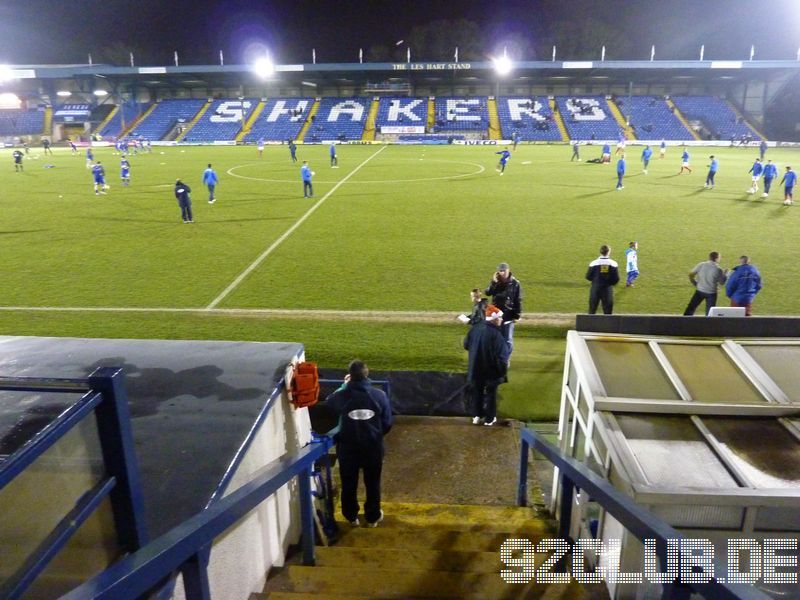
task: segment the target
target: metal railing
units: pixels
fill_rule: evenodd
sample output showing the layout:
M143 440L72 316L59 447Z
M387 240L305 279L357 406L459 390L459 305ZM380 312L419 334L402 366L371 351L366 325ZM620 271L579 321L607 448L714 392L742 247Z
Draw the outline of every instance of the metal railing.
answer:
M517 505L527 506L527 487L529 454L531 449L538 451L558 469L560 491L558 537L570 541L570 529L575 489L586 492L592 501L600 505L639 540L652 539L656 541L656 553L662 565L667 565L667 540L678 540L686 537L675 529L637 504L634 500L615 488L609 481L592 471L587 465L567 455L555 446L549 443L539 434L527 428L522 428L521 435L520 466L518 484ZM713 600L770 600L766 594L748 585L715 582L708 583L680 583L664 584L662 599L688 599L693 591ZM725 572L722 565L715 563L715 573Z
M72 509L63 516L53 529L22 562L19 568L0 585L0 597L12 599L21 597L52 560L66 545L79 528L96 510L104 499L110 499L118 546L123 553L136 551L147 542L141 489L134 451L127 400L121 368L98 368L86 379L0 378L0 390L42 393L85 393L78 401L71 405L19 449L12 453L0 468L0 492L70 431L94 412L105 471L103 478L79 498Z

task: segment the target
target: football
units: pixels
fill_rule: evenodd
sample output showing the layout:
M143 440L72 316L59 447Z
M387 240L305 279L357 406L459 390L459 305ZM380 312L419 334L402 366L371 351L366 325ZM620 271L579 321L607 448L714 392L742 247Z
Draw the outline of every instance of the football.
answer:
M755 189L754 188L750 188L746 191L750 194L754 194L755 193Z

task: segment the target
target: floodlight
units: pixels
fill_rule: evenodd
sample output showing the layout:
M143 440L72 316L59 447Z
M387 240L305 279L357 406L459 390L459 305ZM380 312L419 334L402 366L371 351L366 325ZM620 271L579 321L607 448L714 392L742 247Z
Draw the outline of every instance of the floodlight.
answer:
M253 65L253 71L259 78L265 79L273 75L275 71L275 65L268 57L257 59Z
M57 96L60 97L69 97L73 94L70 91L66 90L59 90L61 91L57 91Z
M0 83L12 80L17 78L13 70L7 65L0 65Z
M93 91L93 94L98 97L103 97L108 95L108 91L101 89L97 89Z
M508 56L504 54L504 55L493 59L493 63L495 71L498 75L503 76L507 75L511 72L513 68L513 64L511 60Z

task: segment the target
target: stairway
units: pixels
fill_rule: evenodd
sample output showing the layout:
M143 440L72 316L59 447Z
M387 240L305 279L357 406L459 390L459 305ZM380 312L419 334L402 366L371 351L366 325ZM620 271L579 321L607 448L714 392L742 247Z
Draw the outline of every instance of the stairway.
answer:
M436 120L435 107L435 100L433 97L429 97L428 102L428 110L426 126L428 132L432 132L435 125Z
M696 141L701 139L697 132L692 128L688 121L683 115L671 99L667 99L666 102L668 106L675 116L683 125L686 129L693 137Z
M379 98L373 98L366 121L364 130L362 136L362 141L371 141L375 140L376 128L376 123L379 106Z
M213 100L209 99L207 101L189 123L183 129L183 131L174 139L178 142L182 141L191 130L200 120L212 105Z
M242 128L235 138L237 144L243 142L245 137L250 133L253 125L263 111L263 110L266 105L266 101L262 99L248 117Z
M742 114L742 113L739 109L732 101L726 100L726 103L734 113L737 118L741 118L743 123L748 127L754 135L764 140L768 139Z
M304 140L306 134L311 125L312 121L312 117L315 116L319 108L320 103L320 99L318 97L314 102L309 111L306 117L306 120L296 138L296 139L301 141Z
M605 586L584 587L576 583L555 585L506 583L501 576L500 547L509 538L525 538L535 543L541 538L554 536L550 524L539 517L534 509L509 506L478 506L383 502L385 518L377 528L353 527L343 522L339 523L342 534L334 546L317 548L317 565L312 567L289 563L275 576L269 578L262 593L252 595L250 600L302 600L314 598L333 600L368 598L376 599L449 598L492 600L497 599L539 598L573 600L604 597ZM546 556L536 554L537 567Z
M52 128L53 116L53 110L52 106L47 105L44 112L43 130L42 135L45 136L52 136L53 132Z
M636 137L632 129L628 124L626 119L617 105L611 98L607 99L607 103L612 114L622 130L624 130L625 138L629 140L635 140Z
M489 138L495 140L502 139L502 135L500 122L498 114L496 99L491 96L488 100L487 106L489 118Z
M562 138L562 141L567 142L570 140L569 135L564 122L561 114L557 107L555 99L550 99L549 102L550 109L557 126Z
M119 105L115 105L105 118L100 122L94 130L95 133L99 134L111 121L119 112L120 109Z
M158 102L153 102L147 109L136 118L122 131L118 137L122 138L127 136L131 134L135 129L141 123L155 110L158 105Z

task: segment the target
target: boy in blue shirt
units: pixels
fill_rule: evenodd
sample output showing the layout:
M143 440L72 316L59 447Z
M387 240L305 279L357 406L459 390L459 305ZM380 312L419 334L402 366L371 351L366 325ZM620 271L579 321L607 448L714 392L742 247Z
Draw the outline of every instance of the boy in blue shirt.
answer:
M94 190L96 195L102 194L106 194L106 190L109 188L105 181L105 177L104 169L99 161L92 167L92 173L94 181Z
M691 173L692 171L689 165L690 157L688 150L684 149L682 156L682 165L679 174L682 174L685 170Z
M764 191L762 195L762 199L768 197L773 180L777 177L778 171L777 167L770 158L765 165L762 173L764 181Z
M330 156L331 168L338 168L338 158L336 152L336 147L334 143L331 143L329 149Z
M313 196L312 178L314 174L311 170L309 166L307 161L303 161L301 169L301 176L303 183L304 198L309 198Z
M496 170L500 173L501 177L504 173L505 168L508 161L510 159L511 153L507 147L502 151L494 153L500 155L500 159Z
M296 152L297 148L297 147L293 140L290 140L288 145L290 152L291 158L293 163L297 162Z
M610 164L611 155L610 150L610 145L607 143L603 145L601 157L601 162L604 163Z
M623 153L617 163L617 172L618 180L616 188L618 191L624 189L622 183L626 168L625 157Z
M653 152L649 145L646 145L642 152L641 158L643 165L643 171L646 176L648 173L648 168L651 157Z
M707 188L713 189L715 184L715 176L718 169L718 162L714 155L712 155L709 157L711 161L709 166L709 170L706 181L704 187Z
M748 190L750 194L755 194L758 190L758 182L760 178L763 171L763 166L760 158L757 158L751 168L748 172L752 174L752 184L750 190Z
M130 180L130 164L126 157L122 157L120 164L120 172L122 183L122 185L126 187L129 186Z
M94 157L93 152L91 146L88 146L86 150L86 168L88 169L92 168L92 165L94 161Z
M793 204L793 188L797 180L797 175L790 166L786 166L786 171L781 183L785 185L785 199L783 204L787 206Z
M218 177L213 169L211 164L209 163L203 174L203 184L207 186L209 193L209 204L213 204L215 201L215 188L218 182Z

